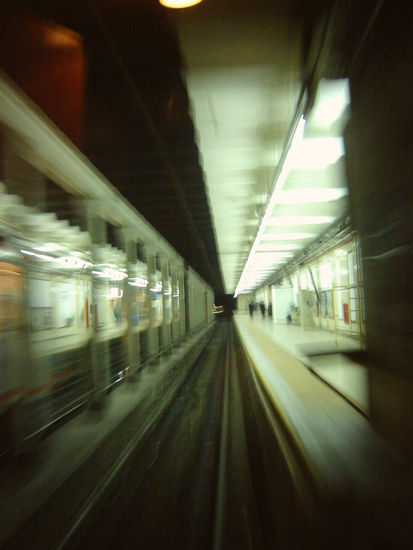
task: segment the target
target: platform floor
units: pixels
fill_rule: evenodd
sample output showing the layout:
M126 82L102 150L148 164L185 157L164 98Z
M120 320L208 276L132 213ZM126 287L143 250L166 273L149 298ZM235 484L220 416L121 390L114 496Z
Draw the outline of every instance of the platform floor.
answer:
M275 321L267 317L263 319L257 314L251 319L246 314L238 314L239 318L251 323L268 336L279 346L285 349L311 370L345 397L364 413L368 414L368 373L366 367L355 362L345 354L360 351L360 346L357 340L340 334L314 328L304 329L300 326Z
M321 492L328 499L338 497L339 502L349 499L351 512L348 522L359 522L360 532L374 517L374 527L378 541L386 541L385 548L411 548L413 543L411 529L413 517L413 465L411 461L378 433L368 419L358 411L345 399L311 372L302 362L306 345L314 352L317 346L331 348L333 344L326 333L319 331L303 331L298 327L277 324L257 318L250 320L248 315L234 315L234 321L243 345L253 368L276 412L285 431L297 446L298 451ZM360 540L357 548L370 548L367 540ZM353 344L346 340L339 342L352 348Z
M336 392L312 373L302 362L304 345L307 341L311 344L323 342L329 336L320 331L303 331L298 327L284 325L280 326L267 320L257 319L250 320L248 315L234 315L234 321L246 352L267 393L295 441L299 443L306 460L315 477L320 476L320 482L332 491L349 490L349 486L357 486L359 490L379 501L387 501L389 494L398 494L396 501L406 488L405 479L413 480L412 465L395 449L378 434L368 420ZM412 496L413 484L408 491L408 500ZM406 477L397 475L404 469ZM346 342L351 349L352 342Z

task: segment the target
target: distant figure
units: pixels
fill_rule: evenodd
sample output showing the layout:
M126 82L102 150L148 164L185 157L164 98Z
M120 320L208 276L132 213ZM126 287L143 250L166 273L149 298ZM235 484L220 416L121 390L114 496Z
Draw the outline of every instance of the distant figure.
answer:
M289 313L288 313L286 318L287 324L291 324L292 320L291 314Z
M252 302L251 301L248 305L249 313L251 319L253 317L254 309L254 303Z
M260 305L259 305L262 317L263 319L265 316L265 312L266 310L264 302L261 302Z
M273 313L272 309L272 305L273 304L269 303L268 308L268 317L271 318L272 318Z

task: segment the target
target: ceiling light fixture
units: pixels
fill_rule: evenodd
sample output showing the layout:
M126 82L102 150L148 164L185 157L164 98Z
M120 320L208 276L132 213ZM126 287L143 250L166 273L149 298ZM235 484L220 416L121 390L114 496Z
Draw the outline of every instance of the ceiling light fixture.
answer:
M327 224L331 223L335 220L335 216L277 216L268 220L268 226L292 226L313 225Z
M348 195L348 188L321 188L319 189L305 189L283 190L279 200L279 204L302 204L321 203L333 201L340 199Z
M316 233L299 233L301 232L293 233L285 233L267 233L262 236L262 241L280 241L297 240L301 240L305 239L314 238L317 236Z
M265 232L267 225L271 218L274 207L278 200L286 179L290 171L295 152L302 142L305 128L305 117L301 115L297 122L287 151L283 161L281 169L278 173L271 196L267 204L256 236L234 294L235 298L239 293L244 291L245 279L249 268L257 262L256 252L260 243L261 239Z
M203 0L159 0L160 4L168 8L178 9L190 7L195 5L201 2Z

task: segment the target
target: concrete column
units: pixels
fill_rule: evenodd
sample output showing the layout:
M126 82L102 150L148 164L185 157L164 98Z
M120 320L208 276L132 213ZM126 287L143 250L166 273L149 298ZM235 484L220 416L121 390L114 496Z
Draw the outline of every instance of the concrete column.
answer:
M412 5L386 2L379 17L370 31L363 48L353 62L350 72L352 116L345 133L347 164L353 222L361 237L365 289L367 354L370 362L370 416L375 426L402 448L413 455L413 215L413 200L412 185L413 163L412 129L413 119L413 74L412 70L413 44L411 37Z

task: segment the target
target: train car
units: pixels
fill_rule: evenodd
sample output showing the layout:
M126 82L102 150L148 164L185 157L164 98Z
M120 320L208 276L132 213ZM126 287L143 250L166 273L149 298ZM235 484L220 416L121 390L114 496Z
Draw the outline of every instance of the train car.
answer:
M135 380L140 370L157 361L190 335L213 323L213 291L150 224L138 213L54 125L4 75L0 75L0 133L3 158L0 193L0 452L13 448L17 453L29 447L52 427L86 405L98 406L125 379Z

